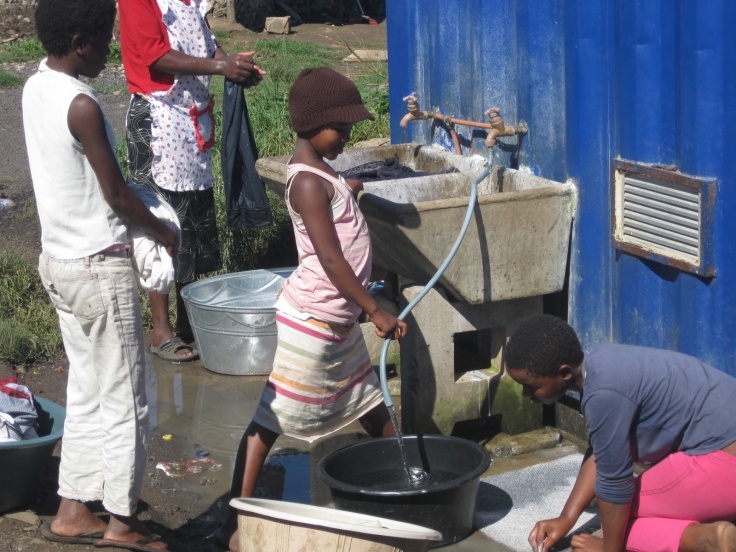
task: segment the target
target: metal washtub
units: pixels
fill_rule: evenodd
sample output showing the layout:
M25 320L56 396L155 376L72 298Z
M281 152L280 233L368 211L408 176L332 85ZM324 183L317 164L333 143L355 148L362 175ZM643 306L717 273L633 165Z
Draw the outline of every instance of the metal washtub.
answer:
M294 267L273 269L261 269L222 275L201 280L185 286L181 292L200 353L202 364L210 371L230 375L255 375L268 374L271 370L277 343L277 335L274 304L284 279L293 272Z

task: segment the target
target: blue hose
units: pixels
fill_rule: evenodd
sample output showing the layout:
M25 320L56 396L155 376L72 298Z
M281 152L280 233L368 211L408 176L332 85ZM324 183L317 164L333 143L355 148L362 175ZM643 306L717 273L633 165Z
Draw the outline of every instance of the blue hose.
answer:
M397 318L402 321L407 315L432 288L441 277L448 266L454 257L462 242L469 226L477 199L477 187L479 183L490 174L491 165L487 162L482 172L472 181L471 188L470 199L465 218L460 232L450 252L445 260L434 275L421 291L404 309ZM388 387L386 373L386 364L389 346L391 341L390 337L385 339L381 352L380 361L380 377L381 387L385 402L387 407L393 407L393 402Z

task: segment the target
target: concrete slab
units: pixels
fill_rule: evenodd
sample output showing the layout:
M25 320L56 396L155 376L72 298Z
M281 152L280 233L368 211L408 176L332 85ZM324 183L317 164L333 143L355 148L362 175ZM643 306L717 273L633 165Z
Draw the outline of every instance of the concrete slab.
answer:
M536 521L557 517L561 511L574 484L583 456L578 451L553 460L537 464L521 469L483 477L480 484L476 515L476 526L480 532L514 551L525 552L530 549L527 538ZM599 521L595 510L586 510L580 518L571 533L585 532L594 533L600 529ZM559 544L556 549L563 550L569 549L569 536L565 541Z
M346 62L380 62L388 60L387 50L374 50L358 49L343 59Z
M512 436L504 433L501 433L493 437L485 446L495 458L525 454L536 451L553 447L559 443L561 438L560 433L553 428L548 427Z

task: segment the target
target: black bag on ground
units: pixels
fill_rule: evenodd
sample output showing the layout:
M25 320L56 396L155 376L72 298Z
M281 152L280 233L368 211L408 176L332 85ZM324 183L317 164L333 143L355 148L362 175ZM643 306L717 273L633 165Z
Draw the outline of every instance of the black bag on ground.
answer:
M242 86L226 79L222 109L221 161L225 191L227 220L229 227L264 227L272 224L272 214L264 183L256 171L255 162L258 157L257 149L250 124Z

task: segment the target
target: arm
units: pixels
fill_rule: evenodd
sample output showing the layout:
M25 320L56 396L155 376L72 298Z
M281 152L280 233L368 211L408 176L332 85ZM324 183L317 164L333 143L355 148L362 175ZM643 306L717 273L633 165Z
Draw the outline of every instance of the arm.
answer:
M380 308L375 300L366 290L356 276L351 267L343 255L336 232L331 220L330 199L326 189L319 177L311 173L301 173L295 178L290 193L291 205L302 217L307 232L314 246L318 258L327 276L339 291L369 314L379 336L383 338L391 336L395 338L406 335L407 325L386 311Z
M119 9L121 40L124 52L129 51L137 54L142 65L156 71L170 74L191 75L222 75L236 82L242 82L250 76L256 76L258 81L265 73L252 62L253 52L243 52L229 56L218 47L213 57L202 58L185 54L171 48L166 27L162 20L162 14L155 2L144 0L119 0Z
M362 181L355 179L350 178L345 180L351 190L353 194L356 199L361 191L364 189L364 185Z
M171 256L175 259L176 234L163 222L153 215L127 185L121 172L105 130L104 119L99 105L90 97L81 93L72 101L67 117L68 126L75 139L80 142L99 182L105 200L116 213L141 229L163 245Z
M590 448L586 454L578 474L576 481L559 517L553 519L540 521L536 523L529 536L528 541L534 551L546 552L552 548L554 544L566 535L573 527L584 510L590 503L595 496L594 486L596 473L595 466L595 458Z
M621 504L598 499L599 511L601 519L601 525L604 529L603 540L603 552L619 552L624 551L625 537L630 515L631 501Z
M253 52L241 52L227 56L222 49L218 48L212 58L202 58L188 55L173 49L168 51L151 64L151 68L164 73L186 75L221 75L235 82L248 82L257 79L256 84L261 80L262 76L266 74L260 67L253 62Z

